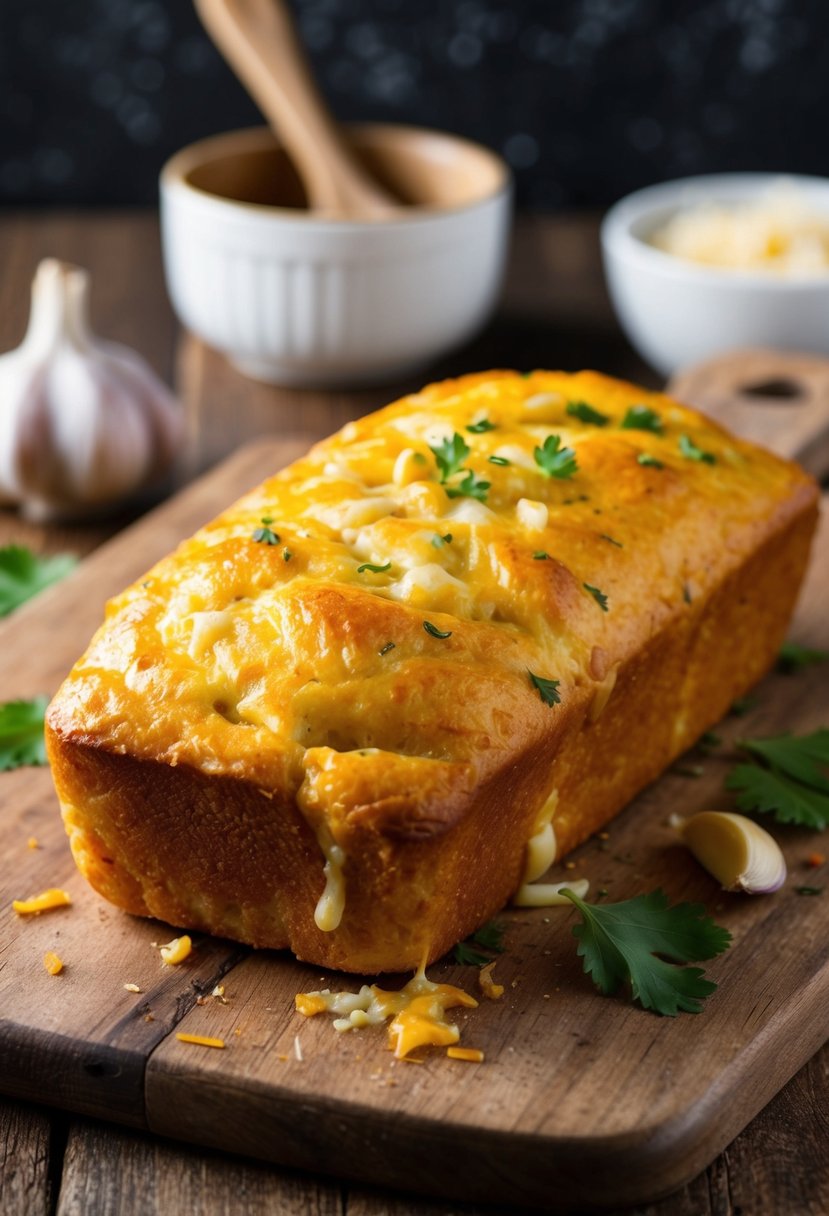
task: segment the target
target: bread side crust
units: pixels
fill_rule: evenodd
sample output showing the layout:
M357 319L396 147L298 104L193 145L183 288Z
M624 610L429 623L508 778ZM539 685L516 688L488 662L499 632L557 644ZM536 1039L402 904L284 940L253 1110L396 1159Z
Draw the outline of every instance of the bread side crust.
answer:
M550 709L545 732L528 728L519 747L481 780L460 764L425 798L416 793L424 762L412 756L411 784L401 768L383 797L341 804L337 831L346 848L346 907L340 927L324 933L314 923L314 909L324 886L321 851L314 828L313 799L297 800L238 777L205 774L189 767L120 755L79 731L63 730L57 713L47 727L47 745L76 861L92 885L108 899L132 912L270 948L288 947L299 957L323 966L369 973L404 970L435 959L502 907L521 881L526 845L540 806L554 789L559 793L554 826L561 856L606 824L637 792L654 779L770 667L782 642L805 568L817 514L817 491L805 480L767 527L756 546L723 571L723 577L620 665L608 699L609 672L595 671L595 682L575 688L567 703ZM356 794L372 773L352 755L333 752L333 780ZM318 749L321 771L331 749ZM330 820L330 801L319 813Z

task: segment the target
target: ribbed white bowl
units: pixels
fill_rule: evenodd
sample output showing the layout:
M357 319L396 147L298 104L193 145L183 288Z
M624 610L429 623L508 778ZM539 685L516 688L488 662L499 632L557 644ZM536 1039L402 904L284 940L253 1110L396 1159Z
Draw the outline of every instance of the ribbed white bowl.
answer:
M412 155L421 155L425 136L432 152L448 159L473 156L481 161L481 195L454 205L404 208L397 219L372 223L334 222L304 210L238 201L212 193L193 182L194 170L246 150L254 152L276 146L266 130L229 133L186 148L165 165L160 181L164 261L169 291L179 319L204 341L223 352L246 374L265 381L325 386L386 378L432 359L470 337L485 321L496 301L502 279L507 243L511 194L508 170L494 154L452 136L394 127L395 138L412 141ZM386 137L390 128L355 128L356 135L382 131Z

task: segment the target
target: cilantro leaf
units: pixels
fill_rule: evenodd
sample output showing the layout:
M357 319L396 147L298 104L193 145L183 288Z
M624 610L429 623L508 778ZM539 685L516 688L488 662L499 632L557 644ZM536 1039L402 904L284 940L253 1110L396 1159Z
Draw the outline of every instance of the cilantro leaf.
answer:
M466 496L474 498L481 502L485 502L491 483L487 481L477 479L471 470L466 470L465 475L457 485L452 487L445 486L447 497L454 498Z
M497 429L495 424L485 418L483 418L476 423L467 425L465 429L470 433L477 434L483 433Z
M567 415L575 417L586 423L600 427L606 426L609 421L609 416L602 413L583 401L569 402L566 407L566 411Z
M48 586L64 578L76 564L77 559L72 555L38 556L23 546L10 545L0 548L0 616L7 615L27 600L33 597Z
M376 573L382 573L386 572L390 569L392 564L390 560L382 565L378 565L366 562L358 566L357 573L360 574L365 572Z
M629 407L620 425L622 429L632 429L648 431L655 434L663 434L663 423L659 415L651 408L641 405L635 405Z
M678 444L681 455L687 459L699 462L710 464L716 463L716 456L712 453L703 450L694 443L689 436L682 434L679 438Z
M561 448L561 439L559 435L552 434L547 436L542 447L535 447L534 456L537 465L547 476L562 479L571 478L578 470L577 460L573 450L567 447Z
M585 582L583 585L584 589L594 598L603 612L608 612L608 596L601 591L600 589Z
M459 471L471 450L460 433L454 432L451 439L445 439L437 446L428 445L435 458L440 474L441 482L446 482L450 476Z
M485 924L467 939L457 944L454 949L454 957L456 962L462 965L471 965L480 966L490 962L492 953L503 953L504 948L503 939L505 928L504 923L493 920ZM482 947L491 954L486 954L475 947Z
M556 679L546 679L535 674L528 670L528 674L533 685L538 691L542 700L546 705L551 706L560 703L561 697L558 691L560 680Z
M50 698L40 696L30 701L20 700L0 704L0 772L27 765L43 765L47 764L43 734L44 714Z
M793 674L807 667L829 660L829 651L808 648L791 641L786 641L781 648L778 657L778 667L784 674Z
M773 814L778 822L796 824L820 831L829 825L829 781L821 769L829 766L829 729L824 728L803 736L784 735L770 738L739 741L739 746L752 756L754 762L737 765L726 777L726 787L738 792L737 805L740 809Z
M730 933L713 922L702 906L684 903L670 907L664 893L659 890L621 902L598 905L585 903L568 888L561 891L580 911L582 919L572 930L579 943L577 954L583 958L585 973L590 974L599 990L608 996L628 981L633 998L645 1008L666 1016L675 1016L680 1010L695 1013L701 1011L701 1001L716 989L716 984L703 978L704 972L699 968L676 965L712 958L726 949L732 939Z

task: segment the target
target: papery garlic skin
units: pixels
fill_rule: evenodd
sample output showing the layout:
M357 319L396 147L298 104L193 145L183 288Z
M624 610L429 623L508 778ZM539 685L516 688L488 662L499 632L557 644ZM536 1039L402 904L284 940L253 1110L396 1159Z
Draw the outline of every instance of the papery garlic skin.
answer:
M776 841L763 827L745 816L730 812L707 811L699 813L686 820L680 830L684 842L696 858L721 884L726 891L743 891L747 893L771 893L782 887L787 875L786 862Z
M125 498L159 477L171 463L184 433L182 411L176 400L141 357L126 347L98 340L87 326L89 277L86 271L49 258L39 265L32 287L32 305L28 329L21 347L0 357L0 501L21 505L27 514L40 518L84 513Z

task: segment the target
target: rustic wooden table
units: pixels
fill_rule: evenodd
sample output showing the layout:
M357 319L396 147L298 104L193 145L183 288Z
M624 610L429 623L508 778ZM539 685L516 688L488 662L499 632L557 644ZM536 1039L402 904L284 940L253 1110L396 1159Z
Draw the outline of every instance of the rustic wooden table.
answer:
M9 216L0 221L0 351L18 343L25 325L29 282L38 258L52 254L87 266L93 274L92 321L104 336L136 346L184 396L191 425L177 480L188 481L246 440L264 434L321 436L412 385L338 395L280 391L244 381L178 329L163 288L156 217L145 213ZM44 1091L42 1109L0 1098L0 1212L5 1216L143 1214L306 1213L358 1216L443 1216L463 1210L470 1216L480 1209L345 1186L240 1159L188 1148L48 1109L50 1094ZM563 216L522 220L516 233L503 306L495 323L470 346L432 370L435 377L492 366L593 366L648 383L655 382L618 333L602 284L595 219ZM674 1196L639 1211L643 1216L825 1216L829 1209L829 1048L828 1044L705 1172ZM82 528L37 527L0 512L0 544L13 540L39 550L88 552L127 522L126 517ZM196 391L200 376L219 377L225 392L206 395Z

